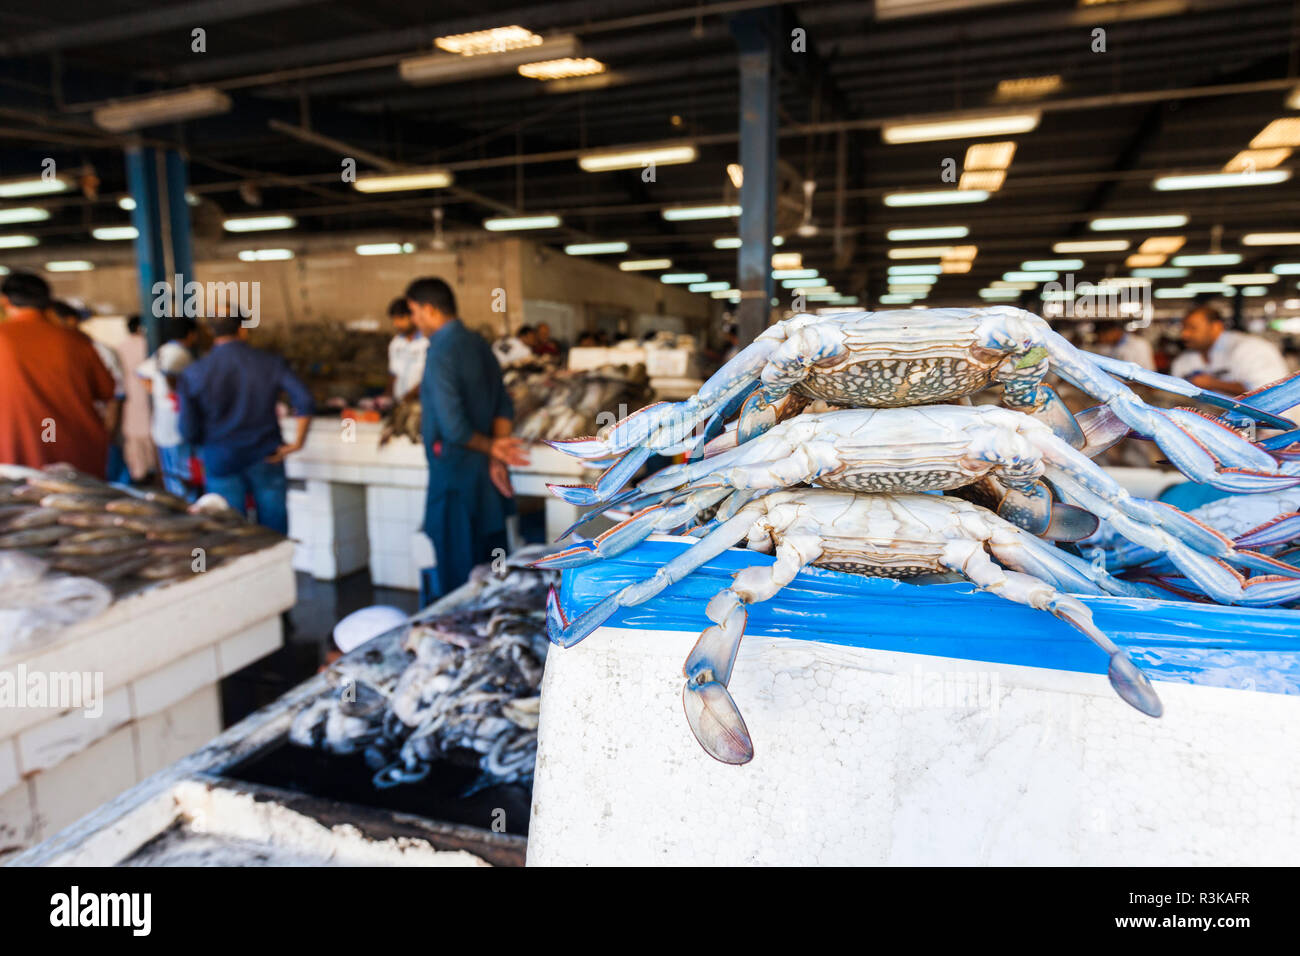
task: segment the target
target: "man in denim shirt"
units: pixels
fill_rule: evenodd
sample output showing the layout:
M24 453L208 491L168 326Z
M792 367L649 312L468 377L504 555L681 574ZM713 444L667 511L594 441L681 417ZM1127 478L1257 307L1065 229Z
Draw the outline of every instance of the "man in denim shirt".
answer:
M522 440L511 437L513 410L498 363L488 342L459 321L454 293L442 279L424 278L413 281L405 292L415 326L430 340L420 390L422 411L421 430L430 469L424 528L434 547L436 586L424 598L440 597L466 582L473 565L490 560L495 549L506 547L505 518L514 511L507 466L528 464Z
M207 491L219 494L234 508L244 514L247 497L252 496L259 523L282 534L287 534L287 485L283 459L303 446L313 408L312 395L280 356L250 347L239 316L209 318L215 345L206 356L184 369L176 383L180 409L179 429L184 440L198 447L204 467ZM284 444L275 405L281 392L286 394L297 418L297 430L294 442Z

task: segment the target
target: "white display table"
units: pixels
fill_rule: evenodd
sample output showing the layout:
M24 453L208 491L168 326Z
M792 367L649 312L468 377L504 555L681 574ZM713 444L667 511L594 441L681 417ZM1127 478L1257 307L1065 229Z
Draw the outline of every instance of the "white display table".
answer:
M30 686L86 688L74 707L30 706L38 699L29 694L22 706L0 707L0 856L36 843L219 734L222 722L218 681L282 646L281 612L295 604L291 543L285 543L230 560L189 579L162 584L119 600L99 616L81 622L35 649L0 658L0 670Z
M314 419L304 448L285 460L288 478L305 481L305 488L288 491L289 535L298 545L293 566L322 580L332 580L369 565L372 581L377 586L419 589L419 571L436 563L431 544L421 530L428 481L424 447L400 435L379 447L380 424L325 418ZM549 495L546 483L580 483L585 473L581 462L539 443L529 447L530 466L510 470L516 495L544 497L546 534L551 540L576 520L579 509ZM294 427L291 422L285 424L286 440Z

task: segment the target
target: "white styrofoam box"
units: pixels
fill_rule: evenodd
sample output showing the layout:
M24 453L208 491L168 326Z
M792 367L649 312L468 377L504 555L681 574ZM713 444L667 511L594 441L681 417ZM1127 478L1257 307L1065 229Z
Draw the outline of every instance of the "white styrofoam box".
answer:
M171 662L167 666L136 679L131 686L133 716L137 719L160 711L188 696L200 687L217 681L219 677L216 648L210 646L199 649L184 657Z
M568 361L568 369L574 371L585 371L611 364L645 364L647 352L641 347L618 348L596 347L574 347L569 350Z
M311 570L312 576L319 580L334 580L339 576L337 563L334 555L330 549L322 547L314 550Z
M200 748L221 732L221 710L219 686L211 684L160 712L140 720L135 726L137 748L139 756L139 774L142 779L164 768Z
M274 615L248 628L239 634L226 638L217 645L216 650L219 677L223 678L272 653L283 646L283 622L279 615Z
M431 540L423 532L417 531L410 536L410 547L409 551L411 560L416 569L434 566L436 558Z
M29 779L32 783L37 836L38 840L54 833L134 785L139 779L133 726L128 724L50 769L32 775Z
M313 567L314 558L312 548L302 545L295 546L292 562L292 567L295 572L299 572L310 573Z
M682 711L682 663L699 633L601 628L573 649L552 651L545 670L528 863L556 865L1293 865L1300 856L1300 762L1294 759L1300 696L1156 681L1166 712L1151 720L1119 700L1103 675L873 650L777 637L748 636L740 648L730 686L754 741L755 758L743 767L717 763L695 742Z
M20 767L23 775L53 767L129 721L132 717L128 689L123 687L104 694L101 712L96 716L89 716L85 710L71 710L57 717L26 729L17 736L17 743ZM98 706L102 703L91 701Z
M22 662L30 672L103 672L105 691L111 691L202 648L211 648L214 644L294 605L296 585L292 564L294 544L287 542L219 564L206 572L122 598L98 616L65 629L54 643L0 659L0 670L9 670ZM59 708L0 708L0 739L14 736L23 729L59 715Z
M20 775L17 758L16 740L10 739L0 740L0 794L5 792L16 785L20 779ZM4 839L0 839L1 846Z
M656 398L662 401L682 401L693 397L699 390L703 383L702 379L690 377L662 377L652 379L650 384L655 393Z
M680 349L660 349L652 348L646 350L646 373L652 378L699 378L699 368L697 354L694 350Z
M0 864L11 853L23 849L37 842L35 815L31 796L32 788L29 781L23 781L8 789L0 791Z

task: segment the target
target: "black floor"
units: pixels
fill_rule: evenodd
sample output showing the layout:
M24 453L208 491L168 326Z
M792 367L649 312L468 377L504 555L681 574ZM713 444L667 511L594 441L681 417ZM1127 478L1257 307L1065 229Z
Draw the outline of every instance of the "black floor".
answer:
M285 616L285 645L281 649L235 673L221 682L223 722L227 727L267 704L316 673L325 661L325 654L334 648L332 637L333 628L340 619L361 608L378 604L391 605L407 613L418 611L418 593L414 591L376 587L371 582L368 570L362 570L334 581L321 581L304 572L297 573L297 603Z

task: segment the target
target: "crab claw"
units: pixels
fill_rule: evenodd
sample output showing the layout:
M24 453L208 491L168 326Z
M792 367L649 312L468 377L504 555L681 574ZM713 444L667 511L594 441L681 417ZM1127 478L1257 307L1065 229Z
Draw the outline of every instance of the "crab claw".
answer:
M683 706L690 729L702 747L711 757L725 764L741 765L751 761L754 755L752 740L742 716L727 688L717 681L707 681L700 683L693 680L687 682L683 690Z
M1257 527L1246 532L1234 539L1234 545L1250 548L1288 543L1300 536L1300 514L1288 513L1277 517Z
M1117 650L1111 655L1108 670L1108 677L1112 686L1123 700L1146 715L1155 718L1161 717L1163 713L1163 705L1147 677L1142 671L1123 650Z
M647 447L633 449L619 459L601 474L594 485L575 485L569 486L549 484L548 487L555 495L568 503L578 505L591 505L609 502L616 497L619 491L633 476L649 458L653 452Z

